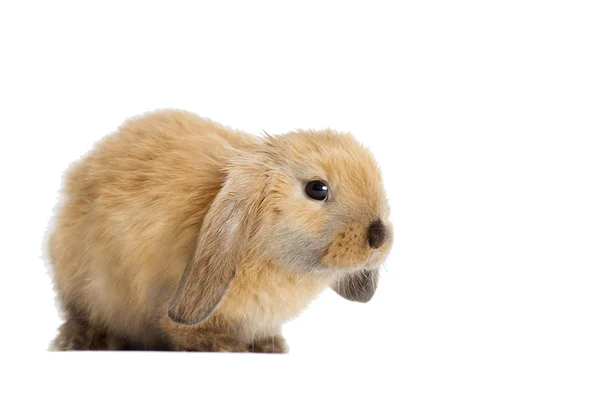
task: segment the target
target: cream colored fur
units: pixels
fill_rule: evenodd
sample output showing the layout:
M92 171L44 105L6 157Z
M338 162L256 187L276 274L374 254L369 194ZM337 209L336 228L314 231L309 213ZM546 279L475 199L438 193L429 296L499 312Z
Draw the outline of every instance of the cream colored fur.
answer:
M358 271L376 269L388 254L392 241L389 211L379 172L371 154L350 135L327 131L301 131L279 136L258 137L228 128L185 111L165 110L146 114L127 121L118 131L99 142L90 153L70 168L63 189L64 203L58 209L48 245L56 288L63 307L76 309L88 316L90 323L149 348L171 336L170 332L180 326L166 315L171 304L177 314L190 316L203 306L209 313L199 324L214 330L227 332L246 342L279 334L283 323L296 316L326 288ZM330 204L320 203L306 197L302 190L301 181L315 178L326 179L331 186L333 198ZM369 222L380 217L389 227L389 238L380 249L372 249L366 244L365 233ZM212 305L199 304L198 293L218 293L222 285L211 286L213 280L228 283L223 297L216 296ZM207 282L182 281L187 267L189 276L207 276ZM219 267L231 263L233 279ZM204 219L212 211L215 222L208 223ZM239 251L239 259L230 255Z

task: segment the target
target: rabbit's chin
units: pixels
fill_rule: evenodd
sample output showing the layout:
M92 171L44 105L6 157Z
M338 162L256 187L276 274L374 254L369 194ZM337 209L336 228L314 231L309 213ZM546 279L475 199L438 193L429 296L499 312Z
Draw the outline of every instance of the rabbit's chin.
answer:
M392 244L392 239L379 249L373 249L367 246L356 245L351 248L345 248L337 245L337 242L332 242L322 248L314 248L315 240L298 238L289 247L279 244L276 250L270 252L273 256L272 261L284 268L301 275L311 275L325 278L330 277L337 277L363 270L376 270L387 260Z
M387 258L389 250L389 246L378 250L368 249L360 258L352 257L345 258L337 257L328 257L328 249L322 250L317 250L309 248L309 242L304 245L295 246L294 251L280 251L286 247L280 246L278 252L273 253L275 263L288 270L301 275L311 275L325 278L330 277L337 277L362 270L373 270L377 269L384 263Z
M347 265L343 267L329 265L321 258L316 258L309 263L287 262L281 262L279 263L282 267L300 275L308 275L318 277L325 279L329 278L334 279L360 271L369 270L377 270L381 265L385 259L386 255L379 255L374 252L365 262L351 265Z

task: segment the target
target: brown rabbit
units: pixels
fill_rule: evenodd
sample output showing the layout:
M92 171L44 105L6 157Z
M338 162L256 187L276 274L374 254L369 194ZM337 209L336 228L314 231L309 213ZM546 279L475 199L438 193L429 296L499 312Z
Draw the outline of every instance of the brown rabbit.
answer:
M378 268L390 251L393 235L388 206L378 168L371 154L350 135L331 131L297 131L281 135L259 137L234 130L184 111L168 110L149 113L127 121L116 133L105 137L88 155L68 169L61 202L47 243L56 289L66 319L51 347L60 350L140 349L155 350L287 352L287 345L281 334L281 325L298 314L328 286L349 300L365 302L372 298L378 282Z

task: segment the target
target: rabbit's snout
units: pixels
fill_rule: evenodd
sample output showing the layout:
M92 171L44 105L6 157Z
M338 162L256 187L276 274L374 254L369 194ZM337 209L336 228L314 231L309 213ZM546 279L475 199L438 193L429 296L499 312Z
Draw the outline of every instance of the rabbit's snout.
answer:
M379 257L385 257L392 239L392 228L378 218L367 224L356 223L348 226L336 234L335 238L326 251L323 260L327 265L333 267L352 268L367 263L372 258L373 254L377 253ZM373 250L379 250L374 253Z

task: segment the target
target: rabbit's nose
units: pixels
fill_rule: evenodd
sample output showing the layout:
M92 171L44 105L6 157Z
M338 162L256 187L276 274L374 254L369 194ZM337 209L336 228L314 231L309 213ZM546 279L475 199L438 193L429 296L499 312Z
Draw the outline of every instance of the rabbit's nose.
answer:
M367 230L367 236L368 242L370 247L374 249L378 249L384 244L387 237L387 230L385 226L381 220L377 219L370 224Z

